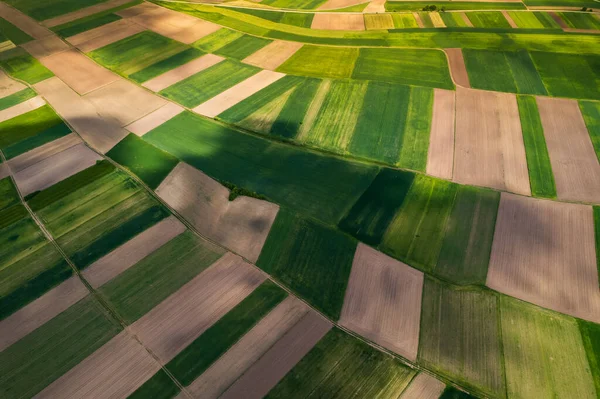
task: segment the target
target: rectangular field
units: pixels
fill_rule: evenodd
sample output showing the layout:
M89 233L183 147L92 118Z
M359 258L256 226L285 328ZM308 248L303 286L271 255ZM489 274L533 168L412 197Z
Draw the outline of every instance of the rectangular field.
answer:
M600 30L600 21L595 17L597 16L590 13L578 13L562 12L557 14L566 22L569 27L577 29Z
M33 57L22 48L15 48L10 50L0 53L0 65L8 74L14 78L22 80L30 84L35 84L51 77L55 75L52 72L42 65L38 60Z
M412 13L400 14L391 14L393 19L394 28L399 29L410 29L419 28L416 20Z
M467 12L466 15L476 28L506 28L510 30L511 26L501 12L497 11L488 11L484 12Z
M220 48L213 53L215 54L234 59L241 60L249 56L272 42L271 40L248 35L244 35Z
M387 1L385 5L387 11L419 11L423 9L423 7L430 5L435 5L439 10L443 7L447 10L484 10L488 9L492 10L505 9L503 10L514 9L525 9L525 6L520 2L503 2L487 1L483 2L477 1L438 1L434 2L414 1Z
M107 0L46 0L41 3L35 0L7 0L6 3L7 3L24 13L39 21L48 19L65 14L106 1Z
M329 47L310 45L305 45L292 56L277 69L277 71L289 74L312 76L320 78L347 78L351 77L357 57L359 56L359 49L350 47Z
M136 82L141 83L148 81L163 74L188 63L204 55L205 53L195 48L189 48L184 50L145 67L130 75L129 78Z
M579 106L581 112L593 145L597 157L600 163L600 102L580 101Z

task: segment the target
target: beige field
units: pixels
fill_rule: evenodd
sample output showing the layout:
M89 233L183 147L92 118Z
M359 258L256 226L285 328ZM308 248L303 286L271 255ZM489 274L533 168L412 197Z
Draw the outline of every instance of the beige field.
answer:
M394 29L394 23L391 14L365 14L364 16L365 26L367 30L378 30Z
M214 117L243 100L247 98L285 76L285 74L267 70L263 70L203 103L194 108L193 111L199 114L209 117Z
M131 0L109 0L109 1L98 4L81 9L73 12L49 19L42 21L43 26L52 27L60 25L102 12L125 4L131 2Z
M385 12L385 0L372 0L363 11L365 13L381 13Z
M452 179L452 173L454 158L455 97L455 92L450 90L434 89L434 98L432 120L426 170L428 174L449 180Z
M445 384L428 374L423 372L422 372L416 376L401 395L399 399L438 399L441 395L445 388Z
M73 276L67 280L19 310L0 322L0 352L27 335L71 306L90 293L77 276Z
M32 111L45 105L46 103L41 96L37 96L6 109L0 111L0 123L11 119L28 112Z
M83 276L93 288L98 288L123 272L144 258L149 255L186 230L186 228L175 216L170 216L136 236L124 244L95 262L83 271Z
M578 105L577 100L561 99L556 99L545 97L537 97L537 102L556 185L558 199L596 203L600 203L600 165Z
M503 15L509 24L512 28L518 28L517 24L516 24L512 18L508 13L507 11L503 10L501 11Z
M262 398L297 364L332 327L331 323L315 312L310 311L279 340L245 373L219 398L226 399L236 399L242 397L246 399L258 399Z
M66 51L47 57L41 59L40 62L49 69L57 76L79 94L83 95L99 88L107 85L119 79L119 76L100 66L73 48Z
M221 28L219 25L206 21L181 13L154 5L150 6L145 3L116 13L135 23L166 37L188 44L192 43L207 35L216 31Z
M95 164L96 161L103 158L82 143L55 154L25 169L13 174L15 181L23 196L25 196L36 191L40 191L57 183L64 179L81 171Z
M3 164L0 164L0 179L2 179L8 176L9 176L10 172L8 167L5 163L1 163Z
M155 192L168 204L187 219L201 234L217 242L221 245L239 254L253 262L257 260L280 206L265 201L243 196L237 198L233 201L228 200L229 190L200 171L185 163L179 163L163 181Z
M25 89L26 87L25 85L9 77L4 71L0 70L0 98L4 98L17 92Z
M44 38L28 42L22 45L23 48L33 56L38 59L56 54L69 49L69 45L59 38L58 36L53 35Z
M321 10L332 10L344 8L356 5L365 3L367 1L363 0L328 0L316 9Z
M439 13L437 12L430 12L429 14L433 24L435 28L445 28L446 26Z
M14 173L21 171L49 157L83 142L81 140L75 133L72 133L67 135L29 151L9 160L8 163Z
M274 70L276 69L300 49L304 44L297 42L291 42L275 40L244 59L242 62L256 66L263 69Z
M414 17L419 28L424 28L424 25L421 19L419 14L417 12L413 12L413 17Z
M591 206L528 198L506 193L502 193L492 249L486 285L506 294L556 311L600 323L600 294L596 261L593 214Z
M227 253L220 259L154 308L144 316L130 326L130 330L137 335L141 342L153 352L159 359L165 363L169 361L241 301L263 282L267 277L237 256Z
M456 120L455 143L455 157L453 177L456 182L494 188L513 192L525 195L531 195L527 165L519 114L515 94L489 92L456 87Z
M312 29L333 30L365 30L364 18L362 14L325 13L316 13L314 16L311 27Z
M460 12L461 17L468 27L474 27L473 23L472 23L468 17L465 12ZM468 87L470 87L469 85Z
M54 35L54 33L42 26L36 21L28 16L0 1L0 14L2 18L8 21L35 39L41 39L48 36Z
M462 49L458 48L446 48L444 50L448 58L450 71L452 76L453 81L458 85L468 88L471 87L464 60L462 53Z
M160 369L159 363L125 330L112 339L38 394L36 398L79 398L83 399L92 398L98 399L125 398L131 394Z
M133 133L141 137L148 132L161 125L184 111L184 108L176 104L169 102L155 111L128 125L126 128Z
M423 282L423 273L387 256L364 244L359 243L355 254L340 320L340 324L388 349L414 361L417 356Z
M271 347L302 318L310 311L304 303L293 296L289 296L261 320L198 378L185 389L196 398L209 399L217 398L243 374ZM180 394L181 399L186 394Z
M555 12L551 11L547 12L561 28L566 29L564 28L569 28L568 24ZM579 7L578 10L580 10Z
M34 85L35 90L44 96L45 98L61 117L67 121L84 139L87 143L102 153L106 152L128 134L126 130L120 127L116 121L111 121L101 117L92 103L80 96L57 77L53 77L44 81Z
M120 79L112 83L90 93L85 96L96 108L99 114L106 119L115 121L121 126L125 126L156 110L165 105L167 101L124 79Z
M207 54L176 68L173 69L150 80L144 83L143 86L155 92L160 91L199 72L212 66L224 60L224 58L213 54Z
M600 34L600 30L594 29L585 29L567 28L563 28L563 31L567 32L576 33L585 33Z
M122 19L78 34L65 39L83 52L90 52L143 31L147 29L140 25L134 23L128 20Z

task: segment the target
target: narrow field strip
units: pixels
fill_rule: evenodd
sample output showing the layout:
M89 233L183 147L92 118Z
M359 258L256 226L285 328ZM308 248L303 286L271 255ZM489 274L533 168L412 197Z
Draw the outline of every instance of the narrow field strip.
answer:
M70 133L59 138L16 156L8 161L9 164L13 173L19 172L49 157L59 153L83 142L81 140L75 133Z
M459 85L466 88L470 88L471 86L465 63L462 52L462 49L458 48L446 48L444 50L448 58L449 67L453 78L454 82Z
M42 64L23 49L21 48L14 48L0 53L0 66L13 78L22 80L32 85L45 80L54 76L52 72L45 68Z
M6 4L2 3L0 5L0 13L3 19L8 21L30 36L36 39L40 39L52 35L52 32L38 24L34 19L14 9Z
M326 13L315 13L310 29L334 30L349 31L361 31L365 30L364 16L361 14Z
M399 398L404 399L436 399L440 398L446 386L443 383L426 373L421 372L414 378Z
M28 88L24 84L17 81L13 79L3 71L0 71L0 99L5 99L10 96ZM7 106L3 108L8 108Z
M172 103L168 103L151 113L126 126L125 128L140 137L178 115L185 110L182 107Z
M0 111L0 123L4 122L44 106L46 103L42 97L37 96L21 103Z
M427 174L445 179L451 180L453 171L455 131L455 92L441 89L434 89L433 109L426 168Z
M159 92L206 69L211 67L224 60L224 58L211 54L207 54L169 71L143 83L143 86L155 92Z

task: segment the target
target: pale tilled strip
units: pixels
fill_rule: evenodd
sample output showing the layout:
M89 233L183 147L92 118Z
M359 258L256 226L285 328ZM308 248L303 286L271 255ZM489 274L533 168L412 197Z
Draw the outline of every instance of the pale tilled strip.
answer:
M15 173L19 172L51 156L63 151L76 145L82 143L81 139L74 132L29 151L9 160L8 162L14 174Z
M359 243L356 250L340 320L340 324L388 349L414 361L417 356L419 338L422 290L423 286L423 273L373 249L365 244Z
M96 161L103 158L82 143L81 143L49 157L13 175L18 187L21 191L23 196L25 196L36 191L40 191L53 185L63 180L68 177L94 165Z
M52 35L42 39L31 41L22 45L23 48L33 56L38 59L62 52L70 48L68 44L63 41L57 36Z
M247 57L242 62L265 69L272 70L276 69L293 55L303 46L303 43L282 41L276 40Z
M600 203L600 165L578 105L577 100L551 98L547 97L537 97L537 102L556 185L558 199L564 200L581 201L593 203Z
M100 66L84 55L74 49L68 50L42 59L39 61L63 81L80 94L83 95L99 88L107 85L119 79L119 76L108 70Z
M366 13L384 13L385 11L385 0L371 0L363 12Z
M450 90L434 89L434 99L432 120L426 170L428 174L446 179L452 179L452 173L454 157L455 121L455 92Z
M468 17L465 12L460 12L460 15L461 17L468 27L474 27L473 23L471 21Z
M127 3L131 2L131 0L109 0L109 1L98 4L81 9L73 12L49 19L42 21L43 26L52 27L64 24L73 21L105 11L114 8L118 7Z
M170 216L136 236L113 251L103 257L84 270L83 276L93 288L98 288L123 272L144 258L149 255L186 230L186 228L175 216Z
M9 77L4 71L0 70L0 98L4 98L13 94L17 92L25 89L26 87L25 85Z
M311 26L312 29L333 30L365 30L364 18L363 14L351 14L337 13L315 13Z
M190 344L207 329L239 303L266 279L266 276L234 254L228 253L154 308L139 320L130 326L130 330L138 337L145 347L149 348L162 362L167 363L182 350Z
M35 39L41 39L48 36L54 35L54 33L42 26L32 18L13 8L2 2L0 2L0 14L2 17Z
M28 112L32 111L41 107L47 104L41 96L37 96L6 109L0 111L0 123L11 119Z
M159 363L125 330L120 333L38 394L36 398L79 398L83 399L94 398L100 399L125 398L131 394L160 369Z
M185 389L195 398L212 399L218 397L242 375L271 347L288 331L309 312L309 308L301 301L293 296L289 296L261 320L223 355L206 371ZM183 393L178 397L182 399L186 397Z
M438 399L441 395L445 388L445 384L426 373L422 372L416 376L402 394L399 399Z
M101 152L105 153L129 133L126 130L120 127L116 121L107 120L99 115L94 105L83 97L80 96L56 76L34 85L34 89L42 94L62 118L66 120L83 138L86 142Z
M122 19L78 34L67 38L67 41L84 52L88 52L92 51L146 30L146 28L127 20Z
M517 24L514 21L507 11L503 10L501 12L511 27L512 28L518 28Z
M90 293L77 276L73 276L35 300L0 322L0 352L27 335L71 306Z
M444 28L446 27L445 24L440 15L438 12L432 12L429 14L435 28Z
M263 70L240 83L228 89L209 100L201 104L193 109L194 112L210 117L214 117L243 100L273 83L285 76L285 74L266 70Z
M419 28L424 28L424 25L420 16L417 12L413 12L413 16L415 19Z
M153 112L125 127L140 137L157 127L183 112L184 108L176 104L170 102Z
M9 166L5 163L1 163L3 164L0 164L0 179L2 179L8 176L9 176L10 173L8 167Z
M144 83L143 86L155 92L160 91L197 73L210 67L224 60L224 58L213 54L207 54L156 77Z
M226 399L236 399L242 397L246 399L259 399L264 397L325 335L331 329L332 324L314 311L310 311L279 340L245 373L219 398Z
M449 66L451 74L453 79L456 84L467 88L471 87L465 63L462 52L462 49L458 48L446 48L444 50L448 58Z

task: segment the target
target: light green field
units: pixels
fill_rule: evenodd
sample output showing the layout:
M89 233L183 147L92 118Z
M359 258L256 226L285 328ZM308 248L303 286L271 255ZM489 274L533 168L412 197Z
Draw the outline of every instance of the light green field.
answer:
M502 296L500 302L501 312L502 337L506 369L507 390L509 397L547 397L597 398L592 376L577 323L573 318L539 308L518 300Z
M501 12L497 11L491 11L489 12L466 12L467 16L472 23L474 27L479 28L506 28L510 30L511 26Z
M215 54L234 59L241 60L252 54L272 42L271 40L247 35L245 35L225 45L214 52Z
M347 78L351 76L354 68L354 64L359 52L357 48L326 47L320 46L305 45L277 69L279 72L324 78Z
M195 48L189 48L148 66L130 75L129 78L134 81L140 83L144 82L189 62L205 54L204 52Z
M391 15L389 14L365 14L364 17L365 29L369 30L386 29L390 29L395 27L395 25Z
M385 3L386 11L419 11L423 9L423 7L430 5L435 5L439 11L443 6L447 10L484 10L488 9L492 10L525 9L525 6L519 2L476 2L454 1L437 1L433 2L419 1L388 1Z
M509 11L508 13L515 23L519 28L532 29L542 29L547 27L536 17L536 13L531 12L527 12Z
M440 13L440 15L446 27L467 27L469 26L462 17L463 16L459 13L451 12L444 12Z
M394 27L398 29L413 28L418 28L418 25L414 16L410 12L405 14L392 14L392 18L394 23Z
M232 42L242 37L243 33L232 30L231 29L221 28L215 32L208 35L200 39L192 44L192 46L207 52L211 53L218 50Z
M34 84L54 76L52 72L42 65L38 60L33 57L22 48L15 48L10 50L0 53L0 67L5 70L8 74L14 78L22 80L30 84Z

